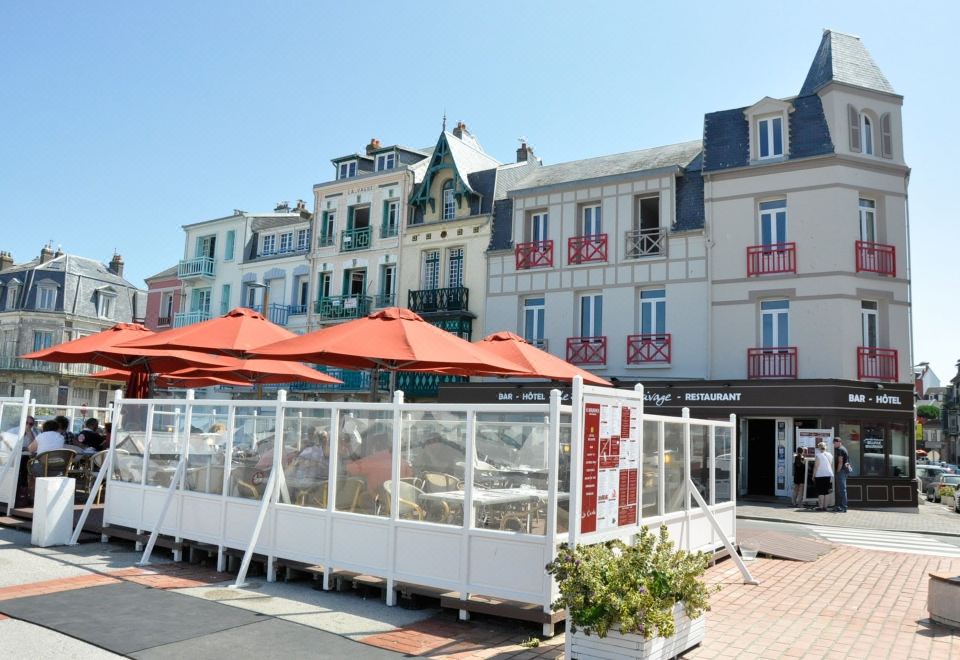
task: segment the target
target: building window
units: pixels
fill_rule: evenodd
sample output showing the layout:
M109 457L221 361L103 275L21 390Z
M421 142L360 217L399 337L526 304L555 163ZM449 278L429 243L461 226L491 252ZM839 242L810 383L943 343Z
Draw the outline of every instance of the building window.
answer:
M376 171L381 171L394 169L396 161L396 156L394 152L390 152L383 154L379 154L376 159Z
M545 298L527 298L524 302L524 315L523 332L524 339L535 346L542 347L544 340L545 316Z
M335 228L336 212L332 211L323 212L321 227L321 232L319 243L320 247L332 245L333 243Z
M39 286L37 292L37 309L40 310L51 311L55 309L57 297L57 288L52 286Z
M13 282L8 285L5 309L10 310L16 309L18 296L20 287L18 283Z
M444 220L450 220L454 218L456 213L456 202L453 185L453 181L449 180L444 184L442 196L443 201L442 218Z
M875 301L861 301L862 336L863 347L868 348L874 348L878 347L878 303Z
M876 233L875 202L872 200L861 198L859 201L860 232L861 240L869 242L876 242Z
M439 288L439 277L440 255L439 250L431 250L423 253L422 277L422 289L433 290Z
M207 288L202 289L193 289L191 297L191 312L198 312L207 315L210 313L211 305L211 289Z
M338 173L338 179L344 179L356 176L357 161L347 161L339 164Z
M539 211L528 214L527 223L525 230L527 242L540 242L548 240L549 213L545 211Z
M276 251L276 235L265 235L262 240L262 244L261 255L266 256L274 254Z
M35 330L33 336L33 350L36 351L43 350L49 348L53 345L53 332L46 330Z
M760 159L772 158L783 156L783 121L782 117L773 117L758 120L758 153Z
M767 300L761 302L761 348L770 348L785 347L789 346L789 300Z
M227 314L231 308L230 306L231 290L231 284L223 284L221 290L221 314Z
M287 253L292 251L293 241L293 232L287 232L280 235L279 250L280 253Z
M873 144L873 126L871 120L865 113L861 113L861 129L862 149L864 154L869 155L873 155L874 151Z
M297 244L296 249L299 251L304 251L309 249L310 239L310 234L309 229L301 229L297 231Z
M395 264L381 266L380 281L380 304L383 306L392 306L394 303L396 280L396 266Z
M229 230L226 235L226 238L224 252L224 261L231 261L234 259L235 239L235 230Z
M396 236L398 232L399 202L396 200L389 200L384 202L383 219L383 237Z
M295 283L295 305L297 309L295 313L304 313L308 304L309 300L308 290L309 284L308 276L304 275L305 276L298 276Z
M602 233L601 222L601 208L599 204L582 206L582 215L581 236L594 236Z
M786 243L787 239L787 205L786 200L776 200L778 201L763 202L759 204L761 245L774 245Z
M318 277L318 299L328 298L330 296L332 277L331 272L321 272Z
M113 319L116 298L115 294L102 291L98 292L98 317L106 319Z
M464 251L461 246L460 248L451 248L448 253L447 287L452 288L458 288L463 286L463 269Z
M215 249L216 235L200 237L197 240L197 244L196 257L207 257L211 259L215 257Z
M580 299L580 337L599 337L603 335L602 324L603 298L601 294L583 294Z
M641 334L665 334L665 308L666 302L664 289L656 289L654 290L643 290L640 295L641 299Z
M173 293L170 292L162 294L159 315L157 322L159 326L167 326L171 324L173 313Z

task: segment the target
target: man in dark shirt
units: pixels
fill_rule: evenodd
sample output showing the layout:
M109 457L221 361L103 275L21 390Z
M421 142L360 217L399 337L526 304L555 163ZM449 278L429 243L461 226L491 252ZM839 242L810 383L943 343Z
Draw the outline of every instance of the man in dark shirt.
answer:
M95 418L89 418L85 424L85 428L81 432L78 439L80 443L87 447L90 447L99 451L103 449L105 439L99 430L99 421Z
M841 438L835 437L833 440L835 464L836 498L835 507L832 509L836 512L846 512L848 503L847 500L847 479L849 472L849 455L846 449L841 445Z

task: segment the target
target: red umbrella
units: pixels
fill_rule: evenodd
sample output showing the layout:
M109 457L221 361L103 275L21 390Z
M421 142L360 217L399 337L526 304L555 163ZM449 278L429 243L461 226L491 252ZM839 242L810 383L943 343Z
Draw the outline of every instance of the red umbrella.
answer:
M200 388L221 385L240 387L249 387L248 383L223 377L179 377L171 375L157 375L155 382L158 388ZM131 373L121 369L107 369L89 375L93 378L118 381L127 381Z
M220 367L199 367L183 369L167 374L167 378L195 378L199 377L214 378L224 378L239 382L244 385L285 383L290 382L309 382L329 384L342 384L341 380L297 362L262 359L243 359L228 358L234 364Z
M22 358L62 363L95 363L89 358L96 355L105 349L110 348L122 343L151 336L156 334L140 324L126 323L120 323L100 332L56 345L49 348L23 355Z
M173 349L186 350L240 357L244 357L253 349L297 336L292 332L267 320L263 315L246 308L235 308L223 316L206 321L172 329L125 343L122 348Z
M606 386L612 386L610 382L534 346L518 335L505 331L492 334L477 342L478 345L489 351L523 367L525 371L522 375L561 381L570 381L577 375L581 376L585 383Z

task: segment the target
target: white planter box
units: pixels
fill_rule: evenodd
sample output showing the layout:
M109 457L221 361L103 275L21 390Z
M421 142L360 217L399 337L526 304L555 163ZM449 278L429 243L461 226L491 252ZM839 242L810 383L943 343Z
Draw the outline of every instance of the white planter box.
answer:
M588 636L580 632L571 634L572 659L577 660L610 660L627 658L660 659L672 658L700 643L705 635L705 619L703 615L693 620L687 617L682 605L677 604L674 610L676 633L668 638L655 637L648 640L641 635L632 634L623 635L612 628L604 639L594 635Z

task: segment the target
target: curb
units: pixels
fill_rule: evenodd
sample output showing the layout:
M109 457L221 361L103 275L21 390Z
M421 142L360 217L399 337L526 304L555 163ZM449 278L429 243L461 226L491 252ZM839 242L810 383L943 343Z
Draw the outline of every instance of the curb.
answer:
M955 537L960 537L960 531L956 532L948 532L929 530L910 530L870 527L853 527L846 525L836 525L820 523L815 523L811 521L799 521L780 518L765 517L737 514L736 520L747 520L793 524L815 526L840 527L851 529L867 529L877 531L923 534L940 536Z

